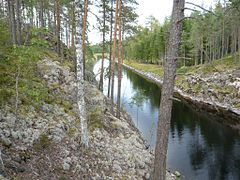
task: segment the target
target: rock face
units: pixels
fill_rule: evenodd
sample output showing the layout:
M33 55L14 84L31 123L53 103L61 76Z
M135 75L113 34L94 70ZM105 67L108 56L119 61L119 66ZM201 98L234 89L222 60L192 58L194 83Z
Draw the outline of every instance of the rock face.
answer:
M55 102L45 102L36 107L32 106L22 107L22 112L17 117L12 113L10 105L0 110L0 141L1 157L3 161L4 171L3 175L9 178L13 177L17 179L117 179L149 179L151 174L153 156L146 148L145 143L140 134L133 125L129 116L125 113L121 112L121 119L116 118L108 112L109 104L107 98L92 85L86 82L85 97L87 105L88 115L88 123L90 134L90 146L87 150L80 145L80 120L78 116L78 110L76 102L76 85L74 72L70 72L70 68L62 66L58 62L54 62L48 59L38 62L38 73L44 80L50 91L51 95L55 98ZM168 179L175 179L175 176L167 172Z

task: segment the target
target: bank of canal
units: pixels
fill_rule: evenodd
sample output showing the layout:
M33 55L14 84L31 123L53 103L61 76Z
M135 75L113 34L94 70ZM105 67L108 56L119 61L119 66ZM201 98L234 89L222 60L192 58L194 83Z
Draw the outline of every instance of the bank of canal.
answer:
M212 118L205 113L200 113L187 104L178 101L174 101L168 147L167 166L171 171L180 171L184 179L240 179L240 135L232 129L226 126ZM154 149L156 138L156 131L160 100L160 88L154 83L150 82L129 69L124 68L122 80L122 104L125 110L132 116L135 124L142 133L144 137L150 145L152 149ZM99 60L94 67L95 74L99 71L101 62ZM104 82L104 93L107 94L107 87L108 79L106 78ZM115 85L115 98L117 94L117 82ZM108 65L106 60L105 67Z

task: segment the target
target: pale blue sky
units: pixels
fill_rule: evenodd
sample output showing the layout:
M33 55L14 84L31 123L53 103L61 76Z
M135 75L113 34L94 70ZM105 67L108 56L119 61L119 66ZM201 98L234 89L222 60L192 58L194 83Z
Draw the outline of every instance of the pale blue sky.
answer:
M138 21L139 24L144 25L146 22L146 18L147 18L151 15L153 16L161 22L159 23L162 23L166 17L171 15L172 7L172 0L137 0L139 4L138 9L137 7L137 12L139 16ZM96 43L101 42L101 34L96 30L94 30L91 26L90 28L89 39L91 43L95 44ZM217 0L186 0L186 2L192 2L196 4L200 5L208 9L209 7L214 5ZM96 25L96 21L94 17L90 14L89 17L93 23L92 25ZM189 12L186 12L186 14L189 14ZM190 7L189 4L188 7Z

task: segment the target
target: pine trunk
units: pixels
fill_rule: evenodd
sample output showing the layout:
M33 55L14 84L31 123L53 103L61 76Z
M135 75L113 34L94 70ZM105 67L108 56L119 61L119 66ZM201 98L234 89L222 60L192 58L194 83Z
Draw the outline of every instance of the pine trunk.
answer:
M16 16L17 14L16 19L17 35L17 39L18 45L21 45L22 43L22 38L21 23L21 0L17 0L16 3L16 14L17 12Z
M40 12L39 12L40 26L42 28L44 28L44 20L43 13L44 9L43 4L43 0L40 0Z
M11 36L12 44L15 45L17 44L17 38L16 27L15 12L14 4L14 0L8 0L8 6L9 14L8 12L9 16L9 19L11 32Z
M166 180L166 157L167 153L168 139L170 124L172 108L172 99L174 90L174 86L176 74L177 60L179 47L180 45L182 29L182 21L184 17L184 8L185 0L174 0L173 3L172 19L169 38L167 54L167 58L164 69L164 78L162 87L161 98L158 126L157 133L157 139L155 151L154 169L154 173L153 180Z
M112 56L112 35L113 25L112 27L113 21L113 0L111 0L111 10L110 25L110 42L109 57L109 73L108 88L108 97L110 97L111 81L111 72Z
M118 83L117 100L117 117L120 118L121 98L121 86L122 70L122 2L123 1L119 0L119 15L118 20L119 18L118 23L119 27L118 38Z
M106 20L105 16L106 18L105 14L106 8L105 0L103 0L103 31L102 29L103 33L102 31L103 35L102 50L102 55L101 70L100 77L99 90L103 92L103 80L104 76L103 78L104 74L104 64L105 48L105 18Z
M115 68L115 64L116 50L117 36L116 38L117 34L117 26L118 16L119 0L117 0L116 4L115 17L114 33L113 51L112 56L111 72L111 76L112 80L111 85L111 110L113 114L114 98L114 84Z

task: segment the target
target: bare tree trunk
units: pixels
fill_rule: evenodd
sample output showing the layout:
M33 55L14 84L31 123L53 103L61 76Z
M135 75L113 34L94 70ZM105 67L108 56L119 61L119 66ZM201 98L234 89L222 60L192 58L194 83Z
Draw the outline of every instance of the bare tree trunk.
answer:
M160 108L159 115L158 127L157 132L157 139L155 151L154 170L153 180L166 180L166 157L167 153L168 139L170 124L172 108L172 98L174 90L174 86L176 74L177 60L179 47L180 45L182 29L182 21L184 17L184 10L185 0L173 0L172 23L171 21L170 35L168 43L167 58L164 69L164 76L162 88Z
M30 7L31 14L30 17L30 24L33 25L34 25L34 16L33 7Z
M238 25L238 36L237 34L238 38L237 36L238 42L238 53L240 58L240 29Z
M51 21L51 17L49 8L50 8L48 4L47 14L48 24L48 29L52 29Z
M68 36L69 29L69 25L67 21L66 20L66 24L65 28L66 26L65 31L65 36L66 36L65 41L67 48L69 46L68 41L69 43L69 34Z
M186 47L184 45L184 57L183 62L184 60L183 65L185 68L186 64Z
M15 102L15 114L17 120L18 118L18 110L19 96L18 85L19 87L19 79L20 71L20 67L21 66L17 65L17 71L16 76L15 89L16 93Z
M86 147L88 147L88 134L87 125L85 101L84 99L85 95L85 89L84 76L83 72L84 72L83 68L84 68L83 58L82 39L83 31L82 25L81 8L81 1L79 0L75 0L75 4L76 12L75 10L76 24L76 30L77 36L76 34L75 39L76 45L75 43L76 51L76 60L77 68L76 66L77 74L77 84L78 90L77 95L77 99L79 111L81 126L81 143Z
M40 0L39 4L40 2L40 9L39 13L40 25L41 28L44 28L44 18L43 15L44 17L43 12L44 11L43 8L44 8L43 5L43 0Z
M71 20L71 45L73 49L75 45L75 39L74 41L75 37L76 28L75 25L75 9L73 5L72 8L72 12L73 12Z
M212 61L212 37L210 37L209 48L209 55L210 53L209 57L210 55L210 61Z
M118 20L119 18L118 23L119 27L118 40L118 83L117 100L117 117L120 118L121 98L121 86L122 70L122 2L123 1L119 0L119 13Z
M201 37L201 51L200 49L201 53L201 66L203 63L203 47L204 49L203 44L203 37Z
M111 110L113 114L114 97L114 83L115 69L115 65L116 49L116 45L117 41L116 43L117 39L116 37L117 35L117 26L118 16L119 0L117 0L116 4L115 17L114 33L114 37L113 50L112 58L111 71L111 76L112 80L111 87Z
M222 20L222 49L221 49L222 51L221 51L221 58L223 58L224 57L224 50L225 50L225 22L224 22L224 19ZM223 17L224 18L224 17Z
M71 6L72 10L71 25L71 47L73 54L75 60L76 56L76 52L75 54L76 50L75 44L76 28L76 21L75 17L76 19L75 15L76 11L75 13L75 6L73 6L75 5ZM76 61L74 61L74 69L76 72Z
M17 16L16 21L17 33L17 37L18 45L21 45L22 44L22 40L21 36L22 38L21 25L21 0L17 0L16 3L16 16L17 14L16 18Z
M113 0L111 0L111 15L110 19L111 17L110 22L110 43L109 58L109 73L108 88L108 97L110 97L111 81L111 73L112 75L111 71L112 57L112 35L113 25L112 27L113 21Z
M61 47L60 42L61 44L60 35L61 27L60 12L60 4L59 0L55 0L56 17L56 28L57 44L57 52L60 57L61 55Z
M84 0L84 14L83 27L82 40L83 56L83 70L84 80L85 78L85 66L86 58L85 60L86 48L86 35L87 23L88 7L88 0Z
M61 63L64 63L64 49L63 36L64 31L60 31L60 41L61 39L60 43L61 41L60 46L61 59Z
M8 0L8 6L9 14L9 18L11 33L11 37L13 45L16 45L17 43L17 38L16 27L15 12L14 4L14 0Z
M103 33L102 31L103 35L102 50L102 56L101 69L100 78L99 87L99 91L100 89L103 93L103 80L104 76L103 78L104 74L104 64L105 48L105 22L106 16L105 11L106 13L106 7L105 0L103 0Z
M225 55L229 54L228 53L229 47L229 35L226 40L226 42Z
M11 15L12 15L11 10L11 0L7 0L7 12L8 20L7 18L8 22L8 26L9 32L10 34L11 32L10 37L12 41L12 29L11 18L12 20Z

